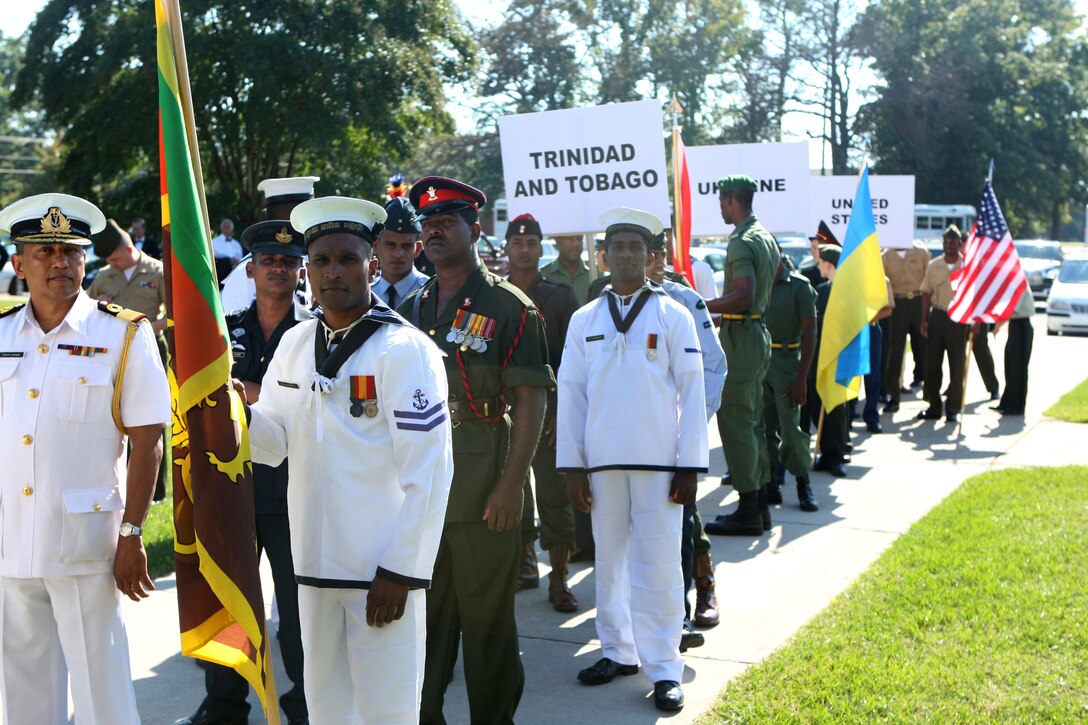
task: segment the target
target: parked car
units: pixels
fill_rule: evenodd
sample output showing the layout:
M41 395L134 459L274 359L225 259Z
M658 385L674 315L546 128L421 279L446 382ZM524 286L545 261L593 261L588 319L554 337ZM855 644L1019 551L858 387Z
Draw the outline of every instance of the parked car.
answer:
M1033 295L1037 299L1047 299L1054 281L1059 275L1064 259L1061 244L1056 240L1019 240L1014 243Z
M20 295L25 294L27 290L25 282L17 277L15 273L11 262L10 257L15 251L13 243L3 243L4 248L8 254L8 260L0 270L0 294L15 295Z
M558 258L558 252L554 241L550 239L544 239L541 244L542 248L542 255L538 265L542 268Z
M502 242L496 238L481 233L477 244L479 256L489 270L498 275L505 277L509 274L509 260L504 251Z
M1088 254L1083 254L1066 259L1050 289L1047 304L1047 335L1054 335L1070 333L1088 333Z
M776 238L782 252L789 256L797 270L815 265L811 252L811 245L809 239L802 235L777 235Z

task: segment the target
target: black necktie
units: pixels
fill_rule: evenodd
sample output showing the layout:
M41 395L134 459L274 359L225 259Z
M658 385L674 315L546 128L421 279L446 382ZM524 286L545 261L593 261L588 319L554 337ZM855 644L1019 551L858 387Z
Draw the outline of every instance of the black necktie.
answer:
M388 303L390 308L396 310L395 300L396 302L396 291L394 285L389 285L387 289L387 297Z

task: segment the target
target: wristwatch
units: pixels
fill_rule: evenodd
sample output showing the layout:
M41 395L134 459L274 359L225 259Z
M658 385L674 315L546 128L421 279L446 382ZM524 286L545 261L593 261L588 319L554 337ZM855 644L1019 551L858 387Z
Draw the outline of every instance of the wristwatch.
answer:
M119 535L121 537L142 536L142 528L127 522L120 524Z

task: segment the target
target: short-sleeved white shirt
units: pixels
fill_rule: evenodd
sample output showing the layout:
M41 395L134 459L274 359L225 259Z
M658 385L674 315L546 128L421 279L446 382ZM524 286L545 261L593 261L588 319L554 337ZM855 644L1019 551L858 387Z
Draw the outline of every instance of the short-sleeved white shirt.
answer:
M81 292L62 323L47 333L40 328L29 305L0 319L0 488L0 577L43 577L112 572L112 568L125 494L125 438L115 425L111 412L114 384L128 323L98 308L98 304ZM153 334L148 324L142 324L130 347L121 396L121 418L126 427L169 423L171 414L170 393Z

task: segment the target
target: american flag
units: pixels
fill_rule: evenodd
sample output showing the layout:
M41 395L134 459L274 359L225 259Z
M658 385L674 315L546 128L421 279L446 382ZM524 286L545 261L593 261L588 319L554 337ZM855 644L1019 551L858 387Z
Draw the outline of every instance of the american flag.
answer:
M1027 280L989 178L983 188L978 221L969 234L964 251L964 264L955 281L954 295L948 311L951 320L961 323L985 322L990 323L1002 322L1010 318L1020 297L1027 288Z

